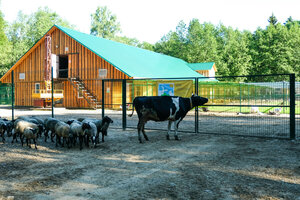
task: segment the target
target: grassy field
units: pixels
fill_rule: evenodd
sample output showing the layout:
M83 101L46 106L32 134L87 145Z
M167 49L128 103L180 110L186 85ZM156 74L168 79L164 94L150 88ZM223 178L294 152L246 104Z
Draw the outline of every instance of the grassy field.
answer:
M210 111L221 112L235 112L250 113L251 109L251 107L241 107L237 105L238 106L208 106L208 108ZM268 111L272 111L276 108L280 108L278 107L258 107L260 112L266 114L270 112ZM300 101L296 101L296 115L300 115ZM280 113L283 114L288 114L290 113L290 109L287 107L283 107Z

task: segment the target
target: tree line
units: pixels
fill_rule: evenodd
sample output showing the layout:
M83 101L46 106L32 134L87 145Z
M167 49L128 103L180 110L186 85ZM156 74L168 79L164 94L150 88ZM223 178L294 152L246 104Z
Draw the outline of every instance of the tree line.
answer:
M190 63L211 62L215 62L218 76L234 76L264 74L276 74L295 73L297 81L300 81L299 73L300 71L300 21L294 20L290 16L284 24L279 23L273 13L268 20L269 24L264 29L259 27L252 33L249 31L243 31L222 25L224 24L215 25L208 23L202 23L197 19L193 19L186 25L182 20L178 24L175 31L170 31L154 44L138 41L137 39L124 36L120 36L121 28L116 16L110 12L107 7L98 7L92 15L90 34L131 45L164 54L180 58ZM30 15L25 15L20 11L16 20L10 24L5 21L2 13L0 10L0 77L19 59L55 24L75 29L76 27L60 17L58 14L46 7L39 9ZM267 77L263 81L274 81L276 77ZM234 81L248 81L244 78L235 78Z

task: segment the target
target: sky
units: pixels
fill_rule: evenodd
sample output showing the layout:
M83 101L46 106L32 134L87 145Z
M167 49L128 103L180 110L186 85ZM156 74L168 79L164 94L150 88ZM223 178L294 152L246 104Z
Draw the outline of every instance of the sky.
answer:
M11 24L17 17L18 12L21 11L26 14L32 14L40 7L46 6L63 18L75 26L77 30L86 33L90 33L91 18L91 14L95 12L98 6L107 6L110 11L116 16L121 25L122 35L125 36L154 44L170 31L175 31L177 25L182 20L188 25L191 20L197 18L201 23L208 22L218 26L221 22L224 25L241 31L246 30L253 32L259 27L264 28L268 25L268 19L273 13L280 23L284 23L290 15L295 20L300 20L300 0L83 0L4 0L0 0L0 9L4 15L4 19Z

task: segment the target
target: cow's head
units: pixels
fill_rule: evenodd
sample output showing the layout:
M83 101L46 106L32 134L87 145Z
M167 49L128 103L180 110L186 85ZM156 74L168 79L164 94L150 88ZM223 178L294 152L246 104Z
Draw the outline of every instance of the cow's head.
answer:
M208 99L203 97L198 96L193 94L191 97L193 107L195 106L199 106L203 105L208 102Z

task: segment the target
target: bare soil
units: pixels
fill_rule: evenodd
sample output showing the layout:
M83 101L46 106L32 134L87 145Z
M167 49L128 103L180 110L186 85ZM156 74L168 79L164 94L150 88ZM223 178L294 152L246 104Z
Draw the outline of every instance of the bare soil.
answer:
M78 146L70 149L60 147L55 148L55 143L39 141L38 150L30 149L26 146L22 147L20 143L10 144L11 138L7 138L7 143L0 142L0 199L128 199L278 199L300 200L300 141L281 140L231 136L188 133L181 133L181 141L175 141L173 137L168 141L165 136L166 132L162 131L147 131L150 140L142 144L138 142L136 130L130 129L125 131L110 128L105 142L99 144L97 148L84 148L81 152Z
M121 115L107 112L107 116L113 117L114 123L110 128L105 142L99 144L96 148L86 147L80 152L78 145L70 149L61 147L56 148L53 142L43 142L43 138L38 140L38 150L30 149L26 146L22 147L20 143L10 144L12 138L6 138L6 143L0 142L0 199L108 199L236 199L283 199L300 200L300 140L267 139L229 135L197 134L193 133L194 127L194 115L187 116L181 124L179 129L187 132L180 133L181 141L175 141L173 137L168 141L165 136L166 131L146 130L150 141L145 141L142 145L138 141L136 129L128 129L124 131L112 127L121 127ZM276 133L276 137L289 131L285 121L285 116L276 117L266 121L266 116L233 116L210 116L201 116L199 126L207 133L212 132L227 132L231 134L252 130L269 136L269 132ZM55 109L55 117L62 120L80 117L92 117L101 118L100 111ZM21 115L47 117L52 115L50 111L21 109L15 111L15 118ZM151 122L145 127L166 129L166 123L159 123ZM11 118L11 109L0 108L1 117ZM135 128L137 121L136 115L126 123ZM299 125L295 131L299 135Z

